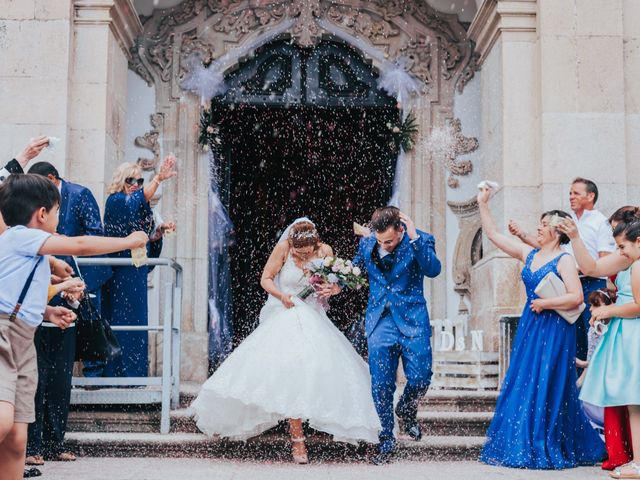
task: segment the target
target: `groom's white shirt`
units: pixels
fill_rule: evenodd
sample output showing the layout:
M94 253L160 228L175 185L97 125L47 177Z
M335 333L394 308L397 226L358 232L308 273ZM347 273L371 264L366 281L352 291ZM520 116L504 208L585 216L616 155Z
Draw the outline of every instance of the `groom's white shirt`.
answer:
M379 257L383 258L391 253L393 253L385 250L382 246L378 245L378 249ZM403 232L403 235L398 245L402 242L406 233L407 232ZM419 235L417 238L410 241L410 243L414 243L415 241L419 239Z

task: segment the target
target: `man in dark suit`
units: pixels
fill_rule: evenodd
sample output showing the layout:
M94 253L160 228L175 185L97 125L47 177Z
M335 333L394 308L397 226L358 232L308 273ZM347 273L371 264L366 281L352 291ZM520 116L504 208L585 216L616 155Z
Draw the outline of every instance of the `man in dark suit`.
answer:
M75 354L75 328L62 330L45 321L38 330L35 337L38 359L39 380L36 396L36 422L30 425L28 434L27 457L28 463L40 464L45 460L75 460L73 453L63 451L63 444L69 408L72 371ZM64 181L54 166L47 162L37 162L30 168L29 173L46 176L58 187L61 197L57 233L68 236L93 235L104 235L98 204L90 190L80 185ZM82 267L80 273L86 285L86 290L98 308L100 301L99 293L102 286L111 275L111 267L97 267ZM53 299L51 304L66 304L65 300L58 296ZM72 258L63 258L66 262L75 267L75 263Z

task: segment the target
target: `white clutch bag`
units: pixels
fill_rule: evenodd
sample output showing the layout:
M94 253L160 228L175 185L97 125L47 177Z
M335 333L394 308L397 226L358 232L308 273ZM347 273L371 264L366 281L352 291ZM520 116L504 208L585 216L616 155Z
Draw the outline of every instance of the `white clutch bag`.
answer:
M541 280L535 290L535 292L539 297L544 299L556 297L563 295L567 293L566 288L562 280L554 273L550 272ZM584 302L576 308L569 310L556 310L557 313L570 324L574 324L586 307Z

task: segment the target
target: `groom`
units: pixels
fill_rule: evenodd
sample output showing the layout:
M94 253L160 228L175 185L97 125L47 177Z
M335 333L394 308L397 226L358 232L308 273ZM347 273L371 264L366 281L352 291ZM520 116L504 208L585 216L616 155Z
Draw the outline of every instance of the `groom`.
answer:
M430 383L432 361L429 317L423 289L423 277L435 277L441 272L441 265L435 253L435 240L432 235L417 230L412 220L397 208L389 206L377 209L373 214L370 225L374 235L361 239L358 251L353 262L368 272L370 290L365 325L368 344L370 373L372 378L372 394L382 427L379 437L379 453L371 459L375 464L388 463L395 449L393 403L398 362L401 357L407 381L404 391L395 410L404 432L416 441L421 439L422 434L417 419L418 402L426 392Z

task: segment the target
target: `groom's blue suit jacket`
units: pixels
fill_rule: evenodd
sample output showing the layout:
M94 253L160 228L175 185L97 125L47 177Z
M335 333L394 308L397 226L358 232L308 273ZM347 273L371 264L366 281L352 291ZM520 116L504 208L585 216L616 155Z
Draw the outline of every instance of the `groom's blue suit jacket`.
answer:
M365 322L365 328L367 336L371 335L387 305L395 323L402 334L411 337L430 335L429 317L423 287L423 276L434 278L441 272L441 264L435 253L435 240L433 236L423 231L418 231L419 238L412 243L406 233L394 252L393 264L390 271L385 273L380 268L374 258L374 251L378 246L375 235L360 239L359 248L353 263L361 267L368 275L370 290Z

